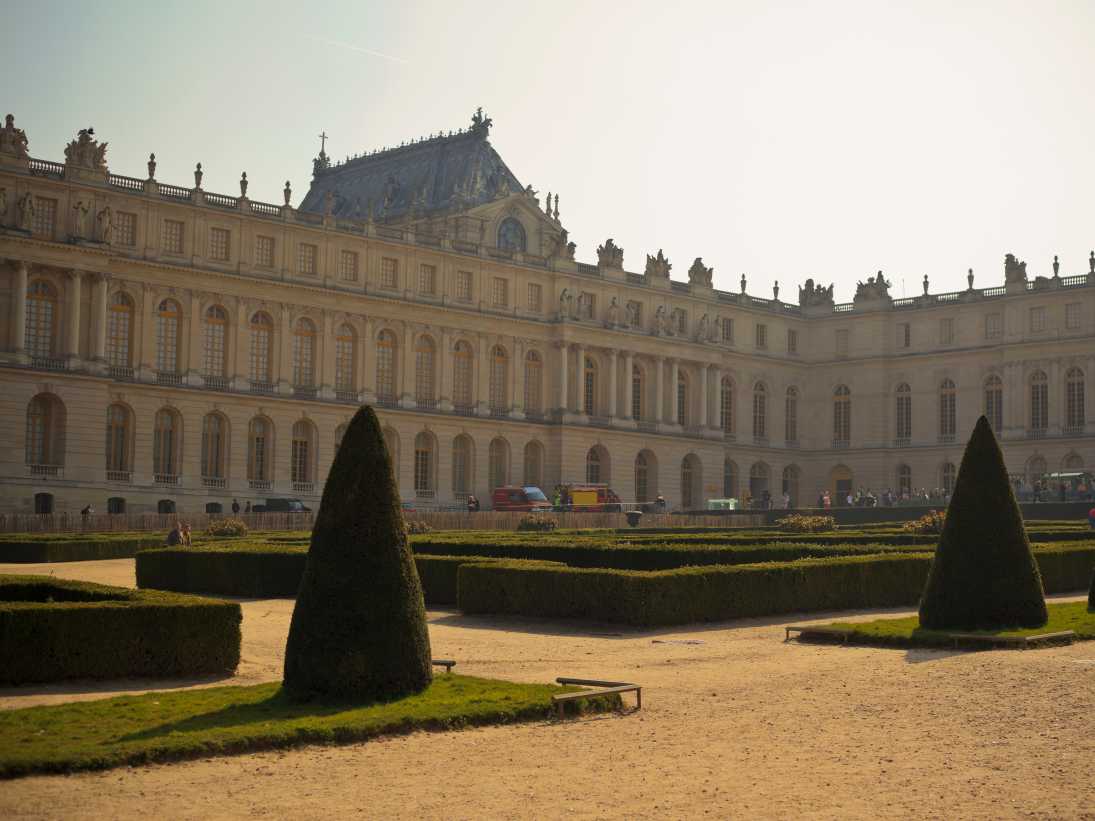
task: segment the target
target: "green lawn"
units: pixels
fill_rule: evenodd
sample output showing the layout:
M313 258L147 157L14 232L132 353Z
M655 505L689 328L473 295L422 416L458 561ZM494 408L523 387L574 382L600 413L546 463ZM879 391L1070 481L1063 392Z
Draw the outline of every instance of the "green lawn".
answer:
M920 628L917 615L903 618L891 618L859 623L835 622L825 626L853 631L848 641L890 644L902 646L932 646L953 644L947 632L924 629ZM1007 636L1026 636L1070 630L1075 632L1077 640L1095 640L1095 612L1089 612L1085 601L1048 604L1049 620L1044 627L1025 629L1004 629L993 631L953 631L975 634Z
M230 754L315 743L345 743L414 730L442 730L471 725L538 719L552 715L551 695L581 688L515 683L443 673L422 693L392 702L357 705L293 702L281 693L280 683L163 692L0 712L0 779L36 773L108 768L121 765ZM619 696L582 700L584 709L609 709L619 704Z

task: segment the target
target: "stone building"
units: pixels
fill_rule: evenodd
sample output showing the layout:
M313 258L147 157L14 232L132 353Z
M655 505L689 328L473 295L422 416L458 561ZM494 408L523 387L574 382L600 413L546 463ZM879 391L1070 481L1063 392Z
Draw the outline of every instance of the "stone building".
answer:
M86 128L65 148L63 163L35 159L10 114L0 135L0 431L0 511L103 509L141 511L295 497L315 506L344 426L360 402L377 405L395 459L402 495L422 506L455 504L509 482L551 487L563 479L607 482L627 501L665 496L671 507L699 508L707 498L789 492L795 504L811 505L822 489L949 487L965 441L979 413L987 413L1003 442L1010 471L1028 477L1095 464L1095 408L1086 381L1095 371L1095 253L1079 275L1028 276L1025 264L1008 254L1004 284L945 293L894 299L881 272L860 284L853 303L835 304L832 290L808 280L789 301L755 296L712 288L712 270L697 257L679 282L663 252L647 255L640 274L625 269L624 251L609 238L597 250L597 264L578 262L560 218L559 197L522 186L488 141L491 122L478 111L468 128L333 163L321 148L307 195L296 208L287 182L282 205L251 201L244 173L238 197L204 191L200 163L191 186L158 182L153 154L143 178L110 173L103 144Z

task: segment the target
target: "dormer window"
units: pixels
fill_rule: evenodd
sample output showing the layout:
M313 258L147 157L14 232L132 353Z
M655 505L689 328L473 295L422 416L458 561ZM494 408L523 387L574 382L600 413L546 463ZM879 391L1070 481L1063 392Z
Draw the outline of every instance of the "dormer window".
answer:
M516 218L508 217L499 225L497 246L502 249L520 252L526 252L526 235L524 227Z

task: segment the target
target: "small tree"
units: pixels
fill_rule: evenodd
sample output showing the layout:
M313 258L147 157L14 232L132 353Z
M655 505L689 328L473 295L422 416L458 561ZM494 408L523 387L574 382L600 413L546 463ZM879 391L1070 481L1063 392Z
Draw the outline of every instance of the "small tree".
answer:
M315 523L305 568L292 619L285 653L284 688L295 697L321 696L359 700L390 699L420 691L431 683L431 656L422 591L405 532L399 497L390 460L376 415L368 406L360 408L348 427L329 474Z
M1007 627L1034 627L1046 624L1048 617L1040 574L1030 548L1022 518L1004 465L1003 456L987 419L981 415L967 444L919 609L921 626L936 629L977 629Z

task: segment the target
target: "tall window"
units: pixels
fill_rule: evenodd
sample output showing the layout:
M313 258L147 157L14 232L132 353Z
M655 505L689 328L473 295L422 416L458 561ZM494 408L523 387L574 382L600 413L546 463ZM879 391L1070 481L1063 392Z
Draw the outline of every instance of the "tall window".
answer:
M178 372L179 365L178 352L179 344L180 312L178 304L173 300L165 299L158 305L156 320L156 338L157 342L156 365L157 371L168 374L174 374Z
M1037 306L1029 309L1029 317L1030 331L1033 333L1040 333L1046 331L1046 308L1043 306Z
M108 321L107 346L107 361L110 366L123 368L131 365L131 346L133 323L133 302L125 293L116 292L111 299Z
M788 495L790 506L792 508L799 504L800 500L799 492L800 478L800 473L798 467L794 465L785 466L782 476L782 492Z
M391 401L395 399L395 358L397 345L395 335L391 331L385 330L380 333L377 339L377 376L376 392L379 399Z
M940 321L940 344L947 345L954 343L954 318L942 318Z
M790 443L797 442L798 438L797 433L797 414L798 392L795 387L789 387L786 392L785 405L785 440Z
M986 315L985 322L985 335L987 339L997 339L1002 337L1003 333L1003 322L1001 313L991 313Z
M911 323L899 323L897 327L897 347L902 348L907 348L911 347Z
M538 352L530 350L526 356L525 365L524 400L525 412L538 413L542 411L542 387L543 375L542 360Z
M296 483L310 483L314 481L313 463L314 457L314 428L311 423L305 420L298 420L292 427L291 472L291 482Z
M303 387L313 387L315 378L315 343L316 333L315 326L309 318L300 318L294 327L293 342L293 385Z
M358 279L358 255L355 251L344 250L340 251L338 268L339 278L343 281L356 282Z
M32 225L32 232L36 236L52 238L55 232L57 208L57 199L35 197L35 210Z
M272 430L270 422L261 417L256 417L251 420L249 428L248 447L248 480L262 482L269 481L269 471L272 447Z
M382 258L380 269L380 287L385 289L398 290L399 285L398 278L398 261L393 258Z
M503 220L498 229L497 248L521 252L526 251L526 235L524 227L517 219L511 217Z
M720 325L721 327L721 338L723 342L733 344L734 340L734 322L733 318L722 318Z
M454 346L453 357L453 405L459 409L467 409L472 407L472 397L473 393L472 374L473 352L468 342L460 341Z
M1077 302L1066 304L1065 309L1065 328L1071 330L1079 329L1082 324L1082 303Z
M228 261L230 256L230 233L227 229L215 228L210 228L210 257L215 260L222 261Z
M256 266L264 268L272 268L274 265L274 238L266 236L256 236L255 261Z
M762 350L767 348L767 326L764 324L757 324L755 327L755 347Z
M154 474L158 477L163 476L172 477L178 475L178 418L174 411L165 408L158 411L154 420L153 458Z
M542 310L542 286L538 283L528 283L527 307L529 311L535 313L540 313Z
M763 439L767 438L767 394L766 387L763 383L759 382L754 386L753 399L753 434L755 439Z
M33 398L27 407L26 426L25 460L28 465L37 465L50 466L63 464L64 447L63 442L64 411L60 401L54 396L47 394L39 394Z
M846 444L850 441L851 413L850 392L847 386L841 385L834 390L834 442Z
M163 250L168 253L177 254L183 254L184 223L181 221L166 219L163 224L163 233L162 238Z
M127 472L131 471L130 448L130 438L131 428L129 411L124 405L114 404L108 408L107 415L106 446L106 469L108 473L117 472Z
M720 415L720 427L726 436L734 433L734 382L728 377L722 377L720 388L720 403L719 407Z
M594 447L587 452L586 463L586 483L597 484L602 483L602 458L600 448Z
M505 349L500 346L494 346L490 353L489 399L491 411L503 411L508 410L508 357Z
M943 465L941 469L941 485L946 495L950 496L954 491L957 472L954 464L948 462Z
M596 406L597 374L596 362L592 358L586 357L584 361L583 375L584 385L584 397L583 412L588 415L594 415Z
M527 443L524 452L524 484L527 486L539 486L542 481L543 449L539 442L532 441Z
M798 347L797 343L798 337L798 331L793 329L788 329L787 334L787 352L793 354L798 352Z
M633 365L631 377L631 414L633 419L638 420L643 420L643 401L644 387L642 370L637 366Z
M690 510L694 508L696 500L694 491L695 479L695 467L692 455L690 455L685 457L681 464L681 507L685 510Z
M580 292L578 299L578 314L579 318L584 319L591 320L595 318L595 294L588 292Z
M956 390L955 383L948 378L941 383L939 397L939 434L941 439L949 441L955 437L956 429Z
M317 259L317 246L312 244L302 243L298 246L298 269L301 274L306 275L315 275L317 271L316 263Z
M1069 369L1066 374L1066 411L1065 426L1070 431L1078 431L1082 429L1085 423L1085 410L1084 406L1085 398L1084 374L1080 369L1075 367Z
M335 388L337 392L352 393L356 391L356 383L355 374L356 370L355 351L356 336L353 327L344 322L337 330L335 341Z
M203 478L214 479L224 479L225 473L226 434L226 422L223 416L217 413L210 413L203 418L201 464L201 474Z
M898 441L908 442L911 438L912 423L911 404L911 389L907 383L902 383L897 387L895 397L896 404L895 411L895 434Z
M250 344L249 375L252 382L267 384L272 383L272 360L273 320L264 312L258 312L252 316L250 324Z
M39 280L32 283L28 289L26 303L25 347L29 356L44 358L54 355L56 335L57 296L53 287L45 281Z
M419 405L432 404L435 397L435 347L431 338L427 336L421 336L416 343L415 352L415 392L416 400Z
M116 212L114 216L113 237L114 244L133 248L136 244L137 224L137 217L135 213Z
M649 472L650 468L648 460L644 453L640 453L636 458L635 465L635 494L637 502L645 502L649 501Z
M472 443L469 437L463 434L454 438L452 453L453 489L454 494L459 497L465 496L471 492L472 458Z
M846 329L838 329L835 333L835 348L837 357L847 357L849 349L849 331Z
M436 294L436 265L421 264L419 268L418 287L418 293L425 295L432 296Z
M723 475L723 498L737 498L738 494L738 484L737 479L738 473L736 465L730 458L724 458Z
M907 465L903 464L898 466L896 474L897 478L897 491L899 496L904 497L910 497L912 493L912 475L911 468Z
M421 432L416 435L414 446L414 488L417 495L433 496L434 488L433 472L434 460L433 438L427 433Z
M688 376L681 370L678 374L676 397L677 420L679 425L686 426L689 421L688 417L689 405Z
M228 320L227 312L220 306L211 306L206 310L204 325L204 353L203 372L206 377L224 377L226 373L226 336Z
M509 447L507 442L500 438L496 438L489 445L489 479L491 489L509 484Z
M1048 381L1046 375L1043 371L1037 371L1030 377L1030 430L1035 431L1045 431L1048 426Z
M472 273L467 271L458 271L456 274L456 300L462 302L472 302Z
M502 277L496 277L492 279L491 294L491 303L493 307L500 308L508 307L508 281Z
M1002 381L1000 377L994 374L989 376L984 382L984 413L997 435L1002 431L1003 411L1003 400Z

